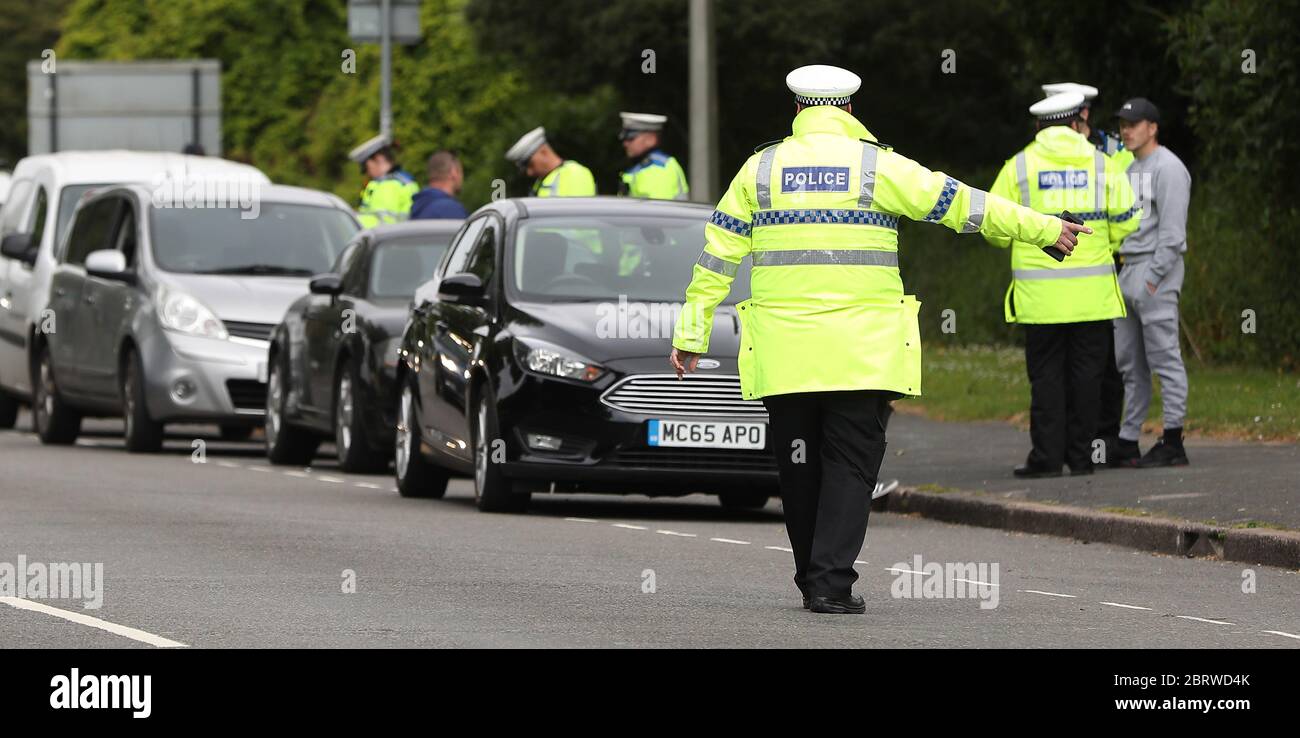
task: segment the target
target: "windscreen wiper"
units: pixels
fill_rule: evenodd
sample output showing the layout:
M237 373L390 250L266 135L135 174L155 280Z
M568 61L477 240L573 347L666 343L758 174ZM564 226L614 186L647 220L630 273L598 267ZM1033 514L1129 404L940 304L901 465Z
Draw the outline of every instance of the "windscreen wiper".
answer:
M252 264L195 271L196 274L246 275L274 275L297 276L313 276L316 272L308 269L266 264Z

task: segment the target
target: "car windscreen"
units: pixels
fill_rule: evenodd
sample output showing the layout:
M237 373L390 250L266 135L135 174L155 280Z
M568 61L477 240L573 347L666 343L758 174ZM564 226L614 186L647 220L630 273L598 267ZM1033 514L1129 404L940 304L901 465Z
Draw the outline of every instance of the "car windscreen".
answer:
M57 246L59 244L65 227L69 222L78 202L85 193L93 189L109 186L105 184L80 184L64 186L60 192L58 211L53 243Z
M384 241L377 246L372 257L369 292L370 296L376 298L392 297L411 298L419 286L431 278L451 239L455 234L451 232L444 234L435 234Z
M244 218L247 211L236 208L152 208L152 249L155 261L165 271L186 273L287 275L308 276L329 271L339 253L359 228L349 214L335 208L298 204L262 202L256 217Z
M555 302L618 299L664 302L681 302L704 243L705 217L590 216L540 217L523 221L517 232L512 249L511 286L523 299ZM748 258L740 267L724 304L733 304L750 297Z

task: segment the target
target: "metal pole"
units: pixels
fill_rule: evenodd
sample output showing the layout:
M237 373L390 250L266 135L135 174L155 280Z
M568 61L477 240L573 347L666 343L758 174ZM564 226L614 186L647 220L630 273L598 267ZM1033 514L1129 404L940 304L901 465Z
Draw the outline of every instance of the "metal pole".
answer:
M715 203L718 184L718 170L717 83L716 78L714 5L713 0L690 0L689 13L689 36L690 166L690 183L692 200Z
M392 64L391 59L392 49L391 8L391 0L381 0L380 14L381 42L381 100L380 133L391 138L392 134L391 87Z

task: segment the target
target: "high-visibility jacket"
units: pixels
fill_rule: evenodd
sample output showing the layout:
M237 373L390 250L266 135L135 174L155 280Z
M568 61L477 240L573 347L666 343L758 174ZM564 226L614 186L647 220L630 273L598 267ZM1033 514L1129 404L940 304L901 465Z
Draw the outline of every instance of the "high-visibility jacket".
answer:
M687 200L689 195L689 189L684 171L676 159L658 150L653 150L634 166L621 173L620 194L633 197L654 199L677 200Z
M535 197L569 197L596 196L594 177L588 168L573 160L565 160L557 167L534 184L533 191Z
M1060 263L1043 253L1037 244L990 235L985 238L999 247L1011 247L1012 282L1004 299L1006 321L1033 324L1056 324L1103 320L1125 316L1125 307L1115 274L1113 256L1126 236L1138 228L1140 211L1125 172L1109 157L1097 150L1084 136L1064 125L1040 129L1033 142L1004 165L990 192L1011 199L1042 213L1056 213L1067 209L1084 220L1094 233L1081 235L1073 253Z
M364 228L369 228L381 224L397 223L408 219L413 197L420 189L412 176L405 171L394 169L387 174L369 182L363 192L358 213L358 218Z
M736 305L742 328L739 362L743 396L748 399L783 393L870 389L918 396L922 390L917 299L904 293L898 267L897 230L900 217L942 224L958 232L1013 236L1043 246L1055 243L1062 229L1060 221L967 186L940 172L931 171L879 143L855 117L834 106L812 106L801 111L793 120L793 135L752 155L730 184L705 228L706 246L698 259L675 330L673 345L681 350L706 354L716 306L725 298L744 257L752 257L752 297Z

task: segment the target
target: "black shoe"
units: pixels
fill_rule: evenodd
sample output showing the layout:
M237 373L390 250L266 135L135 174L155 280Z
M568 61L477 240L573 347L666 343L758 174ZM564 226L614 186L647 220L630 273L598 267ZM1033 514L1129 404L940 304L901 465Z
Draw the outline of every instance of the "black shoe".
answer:
M802 607L806 610L810 608L810 596L805 586L796 582L797 587L801 593L802 597Z
M1135 463L1138 468L1151 468L1171 466L1185 466L1190 463L1183 447L1181 429L1167 429L1164 434L1150 450Z
M1137 441L1131 441L1120 438L1112 445L1107 444L1107 467L1112 469L1127 468L1134 468L1141 457L1140 448Z
M825 596L816 596L812 597L809 608L812 612L826 614L865 614L865 603L862 596L851 595Z
M1063 474L1059 468L1053 470L1049 468L1026 463L1026 464L1016 467L1013 471L1014 476L1018 478L1040 478L1059 477Z

